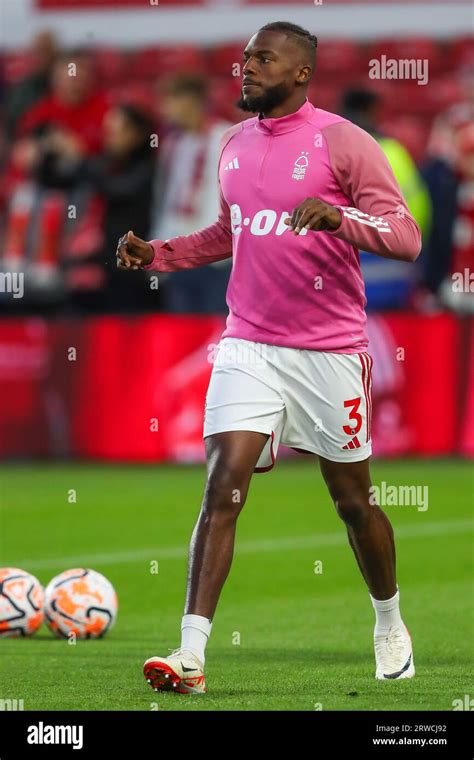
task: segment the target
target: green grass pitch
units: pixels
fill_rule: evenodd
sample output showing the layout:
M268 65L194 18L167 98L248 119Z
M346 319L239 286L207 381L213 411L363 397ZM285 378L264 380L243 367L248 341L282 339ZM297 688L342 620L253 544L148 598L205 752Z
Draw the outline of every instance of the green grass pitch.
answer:
M142 676L143 661L154 654L166 655L180 644L180 622L183 615L188 543L199 511L204 483L204 466L5 465L1 466L0 565L20 567L35 574L45 586L55 574L72 567L89 567L106 574L120 596L117 623L104 640L78 641L75 646L54 637L44 625L31 640L0 640L0 699L23 699L25 710L452 710L453 700L474 694L471 668L473 631L472 463L457 461L373 461L373 483L429 486L429 506L425 512L413 506L384 506L395 530L402 615L413 637L416 675L411 681L379 682L374 679L373 608L347 541L345 529L328 496L315 458L278 462L273 472L254 476L247 501L238 521L234 561L216 611L206 655L207 695L154 694ZM77 503L68 503L69 488L77 490ZM151 562L158 561L158 573L151 573ZM314 572L319 559L322 572Z

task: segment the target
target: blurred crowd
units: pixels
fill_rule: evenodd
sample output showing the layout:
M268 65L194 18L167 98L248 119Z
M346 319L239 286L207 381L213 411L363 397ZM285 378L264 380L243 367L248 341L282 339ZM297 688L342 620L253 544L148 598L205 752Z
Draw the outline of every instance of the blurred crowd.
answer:
M234 109L236 83L226 95L200 70L173 71L148 82L146 90L132 98L129 92L111 92L101 77L94 50L61 50L52 32L46 31L37 34L28 53L28 70L12 84L0 79L0 109L3 117L0 132L0 272L25 273L24 298L16 299L0 290L0 313L74 314L163 310L169 312L226 313L225 294L232 260L184 271L156 277L142 271L124 273L116 270L115 255L118 237L130 230L143 239L183 236L212 223L217 218L218 202L216 175L220 137L232 122L248 117ZM371 133L387 155L410 208L423 231L423 251L415 266L360 253L370 310L413 308L424 310L447 308L463 312L473 310L474 293L468 288L453 288L453 274L474 271L474 61L459 68L457 98L431 119L426 144L415 146L408 133L391 134L380 114L383 98L376 89L347 81L338 93L337 111ZM317 71L311 101L319 107ZM226 98L226 108L215 108L215 100Z

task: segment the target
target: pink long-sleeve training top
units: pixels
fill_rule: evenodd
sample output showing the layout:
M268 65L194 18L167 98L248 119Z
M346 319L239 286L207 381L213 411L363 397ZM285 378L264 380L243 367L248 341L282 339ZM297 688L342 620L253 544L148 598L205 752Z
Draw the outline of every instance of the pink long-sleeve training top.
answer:
M281 118L262 118L262 114L231 127L223 134L218 167L220 209L216 222L189 235L150 241L155 253L153 261L144 269L168 272L200 266L233 256L233 263L226 296L229 312L222 337L232 336L275 345L340 353L355 353L367 350L365 291L359 263L359 249L412 262L421 250L421 231L410 213L387 159L375 139L351 122L337 115L315 107L307 99L298 110ZM337 229L328 231L304 230L297 235L283 222L307 198L318 198L340 209L343 219Z

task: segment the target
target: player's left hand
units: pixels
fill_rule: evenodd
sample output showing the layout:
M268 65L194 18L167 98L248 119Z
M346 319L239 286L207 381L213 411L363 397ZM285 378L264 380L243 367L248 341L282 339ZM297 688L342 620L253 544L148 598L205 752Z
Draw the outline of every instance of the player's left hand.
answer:
M291 218L289 217L284 221L296 235L304 228L311 230L320 230L335 229L341 224L341 212L336 208L317 198L307 198L297 207L293 210Z

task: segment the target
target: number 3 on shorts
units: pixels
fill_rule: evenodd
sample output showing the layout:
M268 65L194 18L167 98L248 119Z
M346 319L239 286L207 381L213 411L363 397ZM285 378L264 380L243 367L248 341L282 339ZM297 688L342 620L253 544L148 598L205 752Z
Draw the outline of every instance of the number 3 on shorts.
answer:
M352 408L349 414L349 420L353 420L355 424L355 427L351 427L350 425L344 425L343 430L346 434L352 436L357 434L360 430L362 426L362 416L358 413L358 409L361 401L361 397L357 397L357 398L349 400L344 401L344 408L351 407Z

